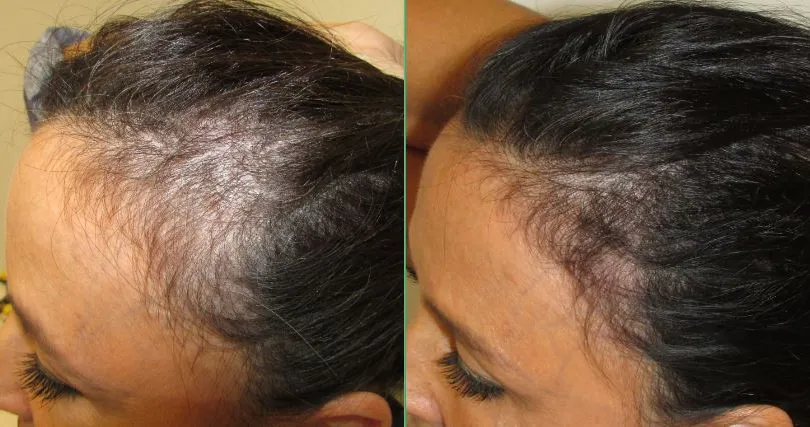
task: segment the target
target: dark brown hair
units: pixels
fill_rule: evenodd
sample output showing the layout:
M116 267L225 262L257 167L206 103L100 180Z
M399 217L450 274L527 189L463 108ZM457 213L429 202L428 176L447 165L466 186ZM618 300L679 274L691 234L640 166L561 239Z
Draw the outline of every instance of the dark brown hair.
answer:
M47 80L40 113L47 123L60 123L88 142L76 155L75 187L82 205L118 220L120 230L141 248L153 305L162 305L186 327L201 328L238 347L245 356L244 418L304 413L341 394L359 389L385 394L401 383L403 361L402 288L403 214L402 173L403 83L361 60L305 23L268 7L241 0L197 0L146 18L124 18L108 22L93 37L88 51L54 65Z
M649 398L666 423L699 422L741 405L765 404L785 409L797 427L810 425L810 183L810 32L800 24L754 13L695 3L654 3L550 23L526 31L505 44L484 64L469 93L464 118L466 129L493 152L509 154L503 176L511 176L518 207L531 242L551 251L578 281L580 294L613 331L617 341L638 352L655 370Z

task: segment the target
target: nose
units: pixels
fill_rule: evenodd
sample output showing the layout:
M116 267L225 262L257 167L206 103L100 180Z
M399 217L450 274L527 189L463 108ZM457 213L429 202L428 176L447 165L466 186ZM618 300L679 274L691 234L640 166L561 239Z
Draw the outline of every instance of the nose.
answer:
M16 316L12 313L0 328L0 410L17 414L21 420L32 419L30 402L25 391L21 388L18 376L18 362L27 350L27 344L20 324Z
M436 394L439 382L443 379L437 377L436 362L447 346L446 339L431 317L421 306L409 323L407 333L407 348L406 403L408 426L440 427L444 425L442 413Z

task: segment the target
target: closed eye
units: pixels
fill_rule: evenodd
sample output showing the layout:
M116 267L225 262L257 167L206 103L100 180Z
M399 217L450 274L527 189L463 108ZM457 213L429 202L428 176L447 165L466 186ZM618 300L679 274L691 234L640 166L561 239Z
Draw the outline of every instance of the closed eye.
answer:
M52 402L58 399L66 397L74 397L82 395L77 390L61 381L56 379L43 368L37 356L33 352L25 355L20 363L18 374L21 387L33 396L31 397L41 399L44 403Z
M444 356L437 362L451 387L459 393L462 397L475 399L481 401L500 398L504 395L505 391L503 387L475 373L467 367L461 359L457 351L452 351Z

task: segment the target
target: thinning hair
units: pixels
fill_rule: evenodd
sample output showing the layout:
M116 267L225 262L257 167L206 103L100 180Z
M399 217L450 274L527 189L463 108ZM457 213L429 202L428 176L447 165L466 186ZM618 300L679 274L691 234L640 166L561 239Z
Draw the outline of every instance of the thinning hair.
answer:
M535 247L550 249L578 282L578 295L585 298L601 326L609 326L615 341L640 353L655 369L648 396L656 411L667 423L700 422L741 405L765 404L785 409L797 427L810 424L810 240L810 32L800 24L756 13L709 6L704 3L652 3L544 24L528 30L502 45L487 61L469 89L463 119L466 131L480 142L503 176L510 177L510 202L524 222L527 237Z
M43 90L42 126L57 125L82 137L83 146L70 149L72 207L112 220L116 231L128 237L139 250L150 305L163 307L182 326L206 330L238 348L245 358L243 411L251 417L304 413L341 394L359 389L385 394L401 383L403 358L402 292L403 214L402 174L403 82L362 61L310 25L269 7L241 0L195 0L145 18L122 18L105 23L93 36L87 50L55 64Z

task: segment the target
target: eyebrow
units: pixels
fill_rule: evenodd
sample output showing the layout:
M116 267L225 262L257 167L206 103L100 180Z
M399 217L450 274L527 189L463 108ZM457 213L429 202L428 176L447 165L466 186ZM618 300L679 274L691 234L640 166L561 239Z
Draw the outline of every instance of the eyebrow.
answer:
M25 334L31 337L48 353L61 357L62 355L48 339L45 335L40 325L33 320L25 307L19 304L19 301L15 300L12 295L9 287L7 289L6 301L11 304L14 313L19 320Z
M6 301L12 305L13 312L19 321L25 334L33 338L39 347L43 349L46 353L51 355L59 361L67 360L62 353L53 344L44 333L41 325L37 323L24 306L20 306L19 301L14 300L9 287L7 287ZM99 391L105 390L97 384L78 372L68 364L63 362L59 364L65 369L72 379L79 380L84 389Z
M6 301L10 303L15 316L19 319L24 333L34 339L39 347L59 361L59 365L70 377L70 387L76 387L75 381L78 381L82 392L91 391L98 394L103 393L110 393L110 389L103 387L77 370L70 364L64 361L69 360L64 354L57 349L44 333L41 325L37 323L24 306L18 305L19 301L14 300L11 293L11 288L6 283Z
M476 332L464 325L460 324L453 320L441 311L430 299L423 295L422 298L428 311L446 328L458 339L459 338L467 345L478 352L495 361L502 362L502 359L492 350L487 347L484 343L485 341Z

